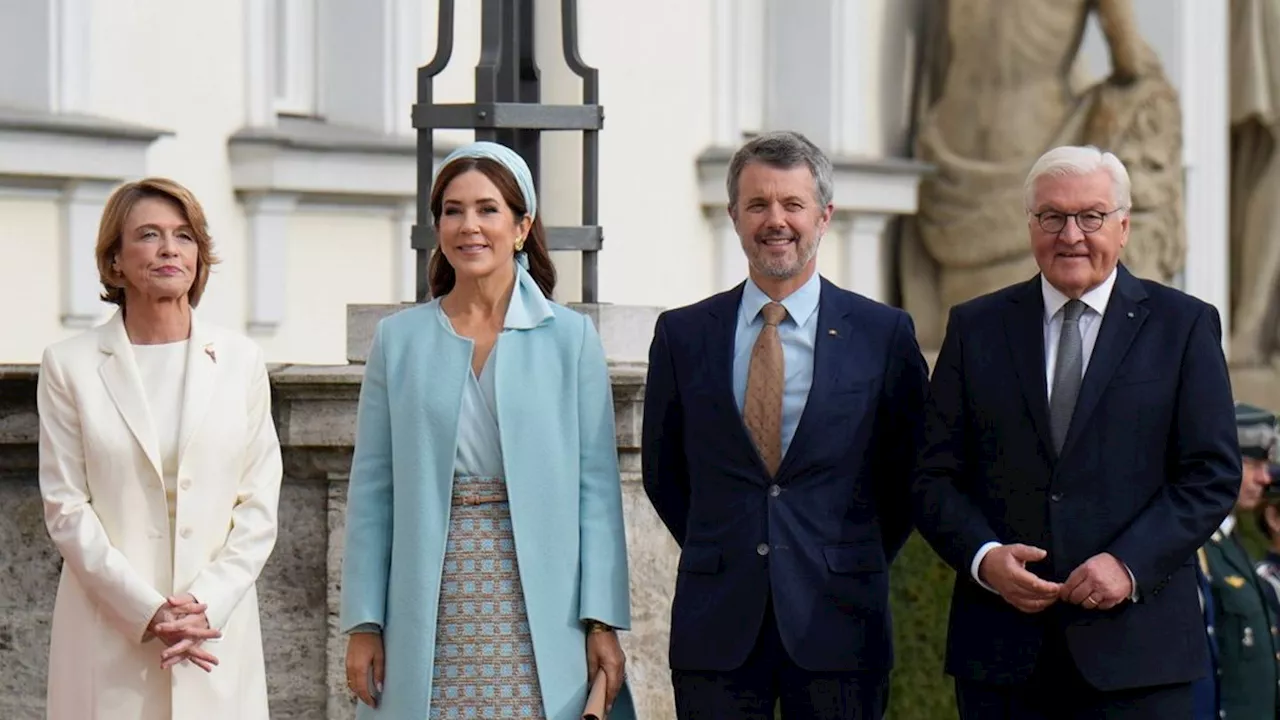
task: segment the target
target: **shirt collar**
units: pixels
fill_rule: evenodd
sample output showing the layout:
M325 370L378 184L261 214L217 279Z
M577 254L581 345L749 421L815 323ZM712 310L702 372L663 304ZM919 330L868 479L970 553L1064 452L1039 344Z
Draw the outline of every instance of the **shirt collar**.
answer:
M814 272L805 284L780 301L787 311L789 318L798 326L804 325L817 309L820 297L821 281L819 274ZM753 323L764 306L773 300L749 277L745 284L740 305L742 316L748 324Z
M1105 315L1105 311L1116 280L1118 269L1114 268L1105 280L1097 286L1083 294L1080 299L1087 307L1101 316ZM1042 273L1040 277L1046 322L1052 319L1068 302L1069 298L1049 282Z
M1219 526L1219 532L1223 538L1230 536L1234 529L1236 524L1236 518L1233 514L1226 516Z
M504 329L517 329L522 330L535 328L553 317L554 313L549 302L536 282L521 263L516 260L516 281L504 320Z

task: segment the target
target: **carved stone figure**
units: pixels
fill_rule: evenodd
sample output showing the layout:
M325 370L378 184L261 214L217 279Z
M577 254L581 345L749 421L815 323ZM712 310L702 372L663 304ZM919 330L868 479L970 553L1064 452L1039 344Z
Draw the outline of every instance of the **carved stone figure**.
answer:
M1233 366L1258 366L1270 363L1280 349L1280 319L1277 315L1277 288L1280 283L1280 202L1280 155L1276 148L1280 127L1280 0L1231 0L1230 60L1231 156L1230 205L1232 331L1230 347Z
M1129 0L933 0L925 12L932 13L917 93L916 155L937 168L921 185L919 215L904 228L899 267L904 306L914 317L922 346L935 349L940 343L950 306L1031 276L1037 271L1029 250L1022 182L1036 158L1051 147L1067 144L1093 144L1116 153L1129 169L1133 180L1132 235L1122 261L1139 276L1167 281L1182 267L1183 251L1180 113L1176 93L1166 80L1155 55L1138 34ZM1080 93L1072 89L1072 71L1089 16L1097 12L1112 58L1112 75Z

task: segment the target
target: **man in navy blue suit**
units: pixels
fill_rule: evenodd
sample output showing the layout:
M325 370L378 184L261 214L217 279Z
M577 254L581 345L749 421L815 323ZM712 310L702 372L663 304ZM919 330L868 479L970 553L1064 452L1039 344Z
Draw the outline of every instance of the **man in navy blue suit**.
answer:
M1194 557L1233 506L1242 476L1233 405L1217 313L1212 306L1155 282L1136 279L1117 261L1129 234L1130 182L1118 158L1088 146L1049 150L1030 170L1024 197L1033 254L1041 272L1031 280L953 307L932 379L924 443L913 484L919 530L955 572L945 670L954 676L961 718L988 720L1032 718L1191 718L1193 681L1205 674L1208 661Z
M749 278L734 288L693 305L664 312L656 324L645 396L642 454L644 485L652 504L681 549L671 623L670 661L678 716L683 720L771 719L779 701L784 718L845 719L882 717L892 653L888 593L888 567L910 531L910 476L927 385L927 370L907 314L835 287L816 274L816 253L833 211L832 165L817 147L797 133L779 132L753 138L732 157L728 180L728 209L748 260Z

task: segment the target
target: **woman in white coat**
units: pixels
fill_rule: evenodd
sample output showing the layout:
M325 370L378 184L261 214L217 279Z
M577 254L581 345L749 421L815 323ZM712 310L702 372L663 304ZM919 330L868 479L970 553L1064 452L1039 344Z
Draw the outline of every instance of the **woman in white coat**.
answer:
M268 703L255 582L274 546L282 460L271 414L269 385L261 351L248 339L199 323L194 312L216 259L202 209L188 190L167 179L148 179L122 186L108 200L99 230L96 259L105 291L102 298L120 308L108 323L49 347L43 355L37 393L40 422L39 477L47 528L64 561L53 615L48 673L47 716L51 720L266 720Z

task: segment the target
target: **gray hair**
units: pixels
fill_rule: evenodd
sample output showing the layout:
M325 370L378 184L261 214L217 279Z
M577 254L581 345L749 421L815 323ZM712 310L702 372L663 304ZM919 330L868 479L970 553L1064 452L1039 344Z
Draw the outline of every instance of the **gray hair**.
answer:
M1126 213L1131 206L1131 184L1128 172L1116 155L1093 146L1060 146L1045 152L1035 163L1027 176L1024 186L1024 202L1028 211L1032 211L1035 198L1036 183L1043 177L1086 176L1105 169L1112 181L1113 199L1117 208L1126 208Z
M793 131L775 131L762 134L751 139L734 154L730 162L727 181L727 188L730 211L737 207L739 178L743 170L749 163L758 162L779 169L790 169L803 164L808 167L815 182L816 198L823 207L829 205L833 198L833 164L820 149L803 135Z

